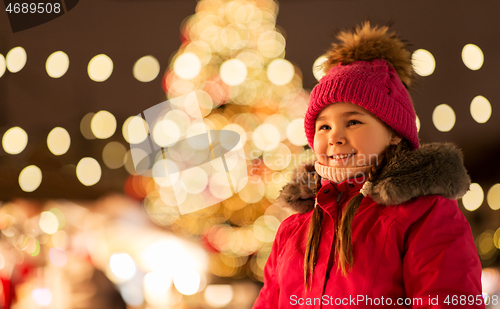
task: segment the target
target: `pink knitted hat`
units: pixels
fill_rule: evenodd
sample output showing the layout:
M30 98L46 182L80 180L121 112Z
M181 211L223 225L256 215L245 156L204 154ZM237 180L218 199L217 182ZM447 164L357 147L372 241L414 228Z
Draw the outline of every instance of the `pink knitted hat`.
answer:
M362 107L376 116L409 141L415 150L419 147L418 135L416 123L416 116L411 98L402 80L408 85L412 81L413 71L411 66L410 55L404 44L391 33L387 33L388 27L372 28L367 21L362 27L358 27L352 32L341 32L338 37L342 40L344 44L333 44L333 48L327 53L326 74L314 88L311 95L304 122L305 131L308 142L313 150L316 118L322 109L327 105L338 102L349 102Z

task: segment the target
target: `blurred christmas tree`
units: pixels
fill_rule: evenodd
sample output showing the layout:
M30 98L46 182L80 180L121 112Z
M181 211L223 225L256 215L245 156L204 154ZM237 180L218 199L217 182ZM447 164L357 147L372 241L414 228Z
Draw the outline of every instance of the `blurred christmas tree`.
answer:
M167 190L170 184L156 180L141 181L145 194L144 206L151 219L158 224L170 228L178 234L201 240L212 253L210 260L210 270L215 276L239 278L249 276L262 282L262 272L279 224L288 214L273 204L283 186L290 178L292 172L297 165L311 158L314 154L305 148L307 142L303 127L303 117L307 108L308 94L302 87L302 78L300 70L285 59L285 35L276 25L278 4L270 0L243 1L203 0L198 3L195 14L187 18L181 28L182 45L172 59L169 69L165 72L162 84L168 100L195 92L203 115L206 130L229 130L237 132L241 137L249 179L242 190L222 202L190 214L180 215ZM151 133L157 144L161 145L161 134ZM178 127L184 126L179 118L170 120L178 123ZM164 134L168 134L169 129L166 125Z

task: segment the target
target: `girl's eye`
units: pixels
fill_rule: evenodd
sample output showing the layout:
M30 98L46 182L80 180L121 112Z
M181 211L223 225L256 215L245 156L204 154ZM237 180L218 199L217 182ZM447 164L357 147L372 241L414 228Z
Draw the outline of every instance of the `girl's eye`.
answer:
M323 125L321 126L320 126L318 130L327 129L330 127L327 125Z
M361 122L357 120L351 120L348 122L348 126L354 125L357 124L361 124Z

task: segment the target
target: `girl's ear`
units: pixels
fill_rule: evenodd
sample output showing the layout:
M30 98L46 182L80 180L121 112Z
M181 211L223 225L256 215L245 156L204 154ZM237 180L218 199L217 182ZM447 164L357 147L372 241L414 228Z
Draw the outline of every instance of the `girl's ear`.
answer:
M397 145L401 142L402 138L402 136L396 132L393 132L392 135L390 143L390 145Z

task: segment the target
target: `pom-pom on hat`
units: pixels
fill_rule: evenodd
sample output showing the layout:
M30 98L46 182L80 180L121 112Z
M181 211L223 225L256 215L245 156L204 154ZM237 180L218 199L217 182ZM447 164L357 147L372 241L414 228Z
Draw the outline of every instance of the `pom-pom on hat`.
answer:
M326 74L312 90L310 99L304 122L305 131L308 142L313 150L316 118L322 109L330 104L338 102L349 102L362 107L376 116L409 141L415 150L419 147L416 117L412 101L406 88L413 82L414 74L410 58L411 56L404 43L393 33L388 32L388 27L371 27L369 22L364 22L361 27L357 27L352 31L343 31L336 36L341 42L337 44L333 43L331 50L326 53L327 59L323 67Z

